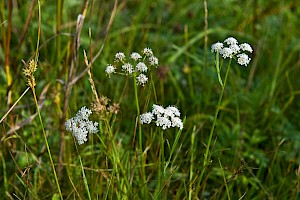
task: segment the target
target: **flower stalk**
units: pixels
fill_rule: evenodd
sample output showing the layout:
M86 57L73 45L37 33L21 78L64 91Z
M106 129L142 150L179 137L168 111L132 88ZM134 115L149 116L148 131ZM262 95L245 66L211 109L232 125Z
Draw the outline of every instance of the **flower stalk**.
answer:
M228 37L223 43L219 42L216 43L211 46L211 51L216 53L216 58L215 63L217 72L218 80L221 86L221 92L218 101L217 107L215 112L213 121L205 151L203 163L203 168L199 177L197 185L201 184L202 179L204 174L207 167L211 162L211 154L210 152L211 148L211 144L215 129L218 116L220 110L223 97L229 73L231 66L232 59L237 60L237 64L246 66L250 63L251 59L245 52L253 52L252 48L249 44L245 43L238 45L238 41L232 37ZM224 80L224 84L221 77L220 58L220 54L223 59L229 58L229 60Z

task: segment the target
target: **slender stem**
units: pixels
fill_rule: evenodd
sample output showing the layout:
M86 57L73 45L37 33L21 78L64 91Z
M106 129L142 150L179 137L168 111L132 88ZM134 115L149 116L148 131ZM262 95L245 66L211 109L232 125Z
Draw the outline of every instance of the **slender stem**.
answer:
M160 139L159 139L161 147L160 148L159 166L158 177L158 188L157 192L155 199L162 199L162 193L164 186L164 174L165 176L164 168L165 164L164 149L164 132L162 131L160 131Z
M219 97L217 109L216 108L214 119L210 133L208 142L206 150L204 162L204 166L206 166L209 158L210 158L209 152L212 139L217 120L218 114L220 110L222 100L228 76L231 64L231 58L230 60L227 69L225 77L224 84L222 87L222 89L221 93Z
M136 73L135 72L133 77L134 81L134 84L135 100L137 112L137 120L139 132L139 148L141 152L140 160L142 169L142 184L144 185L146 182L145 172L145 168L143 155L143 151L142 134L142 130L140 120L140 112L138 96L137 85L136 77ZM144 197L146 197L145 191L145 187L143 187L144 189L143 188L144 193Z
M35 62L37 65L38 61L39 49L39 45L41 30L41 11L40 0L38 0L38 14L39 12L38 19L38 30L37 35L38 33L37 42L35 56Z
M229 191L227 182L224 171L223 167L221 163L220 159L218 159L219 163L223 178L225 187L226 189L227 196L228 200L231 200L230 196L230 192Z
M136 74L134 74L134 87L135 97L135 101L137 113L138 124L139 134L139 146L141 151L143 152L142 136L142 132L141 125L139 122L140 116L140 112L139 103L138 96L137 87Z
M60 187L56 172L53 161L51 153L47 139L43 123L37 99L35 91L34 85L33 83L31 88L33 93L33 94L36 107L38 113L39 119L42 129L44 138L48 153L49 157L56 183L60 196L61 199L64 199L63 198ZM39 48L39 44L41 31L41 9L40 0L38 0L38 33L36 50L35 55L35 62L37 65L38 61L38 57L39 51L38 53Z
M63 199L63 198L60 187L57 176L53 161L51 153L47 139L43 123L40 112L38 103L37 98L35 92L35 88L33 87L31 88L33 93L34 99L36 106L39 118L40 123L42 128L44 138L48 153L50 161L53 171L53 172L55 179L56 183L61 199Z
M156 104L158 102L157 97L156 91L153 79L153 76L151 72L150 72L149 76L151 81L150 90L153 89L153 91L155 102ZM163 91L163 84L161 85L162 87L161 86L162 90ZM161 92L162 95L163 93L165 92ZM161 83L163 83L162 80Z
M219 82L223 88L223 84L222 79L220 73L220 66L219 59L219 55L217 52L216 57L216 68Z
M27 88L17 100L6 113L1 119L0 122L1 124L2 122L6 117L12 110L17 104L21 99L28 91L30 88L31 87L27 87Z
M89 186L88 185L87 180L84 169L81 157L79 153L78 148L76 143L75 141L75 146L78 156L80 163L82 175L85 187L86 190L88 195L88 199L91 200L91 195L89 190Z
M163 131L159 131L162 133L160 135L161 139L160 137L161 147L161 167L160 169L161 173L161 177L159 177L160 181L160 191L162 192L164 185L164 178L165 174L164 170L165 162L164 147L164 133Z
M163 172L165 173L168 167L171 162L171 159L177 145L181 135L182 131L182 129L179 129L176 134L174 143L173 143L170 153L169 157L167 161L164 165L164 167ZM184 124L186 120L186 116L183 121Z
M196 131L196 125L195 127L194 125L193 130L191 137L191 149L190 147L191 151L190 164L190 171L189 178L189 182L192 183L193 176L194 164L194 154L197 149L196 148L198 147L194 146L195 142L194 143L195 139ZM189 191L189 195L188 200L192 200L193 192L193 191L191 188Z
M208 141L206 148L206 151L204 155L203 169L199 178L199 179L198 183L200 184L202 180L204 173L205 169L207 166L209 162L211 156L209 152L213 135L217 120L218 114L220 110L222 100L226 84L227 80L231 65L231 62L232 58L230 58L226 73L223 86L222 87L221 93L219 97L217 108L215 112L214 119L210 132L209 138Z

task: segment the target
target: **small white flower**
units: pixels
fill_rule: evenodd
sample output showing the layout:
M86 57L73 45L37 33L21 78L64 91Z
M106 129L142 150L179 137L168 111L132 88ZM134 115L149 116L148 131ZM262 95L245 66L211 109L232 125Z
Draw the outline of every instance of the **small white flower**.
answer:
M239 52L240 50L240 49L239 45L235 44L231 45L229 47L232 51L233 54L235 54Z
M79 145L80 145L87 141L87 138L88 132L86 128L87 127L83 127L79 128L77 127L78 125L77 123L73 122L74 126L73 124L72 130L67 130L73 133L72 134L77 140Z
M119 52L115 54L115 62L122 62L126 60L125 55L123 52Z
M122 65L122 70L126 72L124 73L131 74L135 71L134 70L132 64L128 63L126 63Z
M72 132L73 128L73 121L69 119L69 121L68 119L65 123L66 130Z
M99 131L97 127L98 127L98 124L99 123L90 121L88 118L92 113L92 111L88 109L85 106L81 108L74 117L70 119L65 122L65 126L67 131L72 132L72 134L77 140L79 145L80 145L87 141L87 137L88 133L93 134L91 133L96 133Z
M86 124L87 129L89 133L97 133L98 131L98 127L97 129L98 125L98 122L87 121Z
M144 48L142 52L144 55L148 56L152 56L153 54L153 50L152 52L151 48L147 48L149 47L145 48Z
M251 54L253 52L252 48L248 43L244 43L240 45L241 50L250 52Z
M159 116L163 115L165 113L165 109L161 106L159 105L153 104L153 108L152 113Z
M151 122L154 118L152 113L150 112L146 112L148 113L145 113L141 115L140 116L140 123L143 124L150 124Z
M168 108L164 109L164 116L167 117L172 117L170 118L174 117L175 117L175 116L172 110L170 109L166 109Z
M137 61L143 57L138 53L136 52L132 52L130 57L134 60Z
M183 129L183 124L182 120L178 117L173 117L172 119L171 117L172 127L178 127L179 129Z
M238 59L237 60L238 64L247 66L250 62L251 61L251 57L250 59L247 54L243 53L242 54L238 54L237 57Z
M79 145L80 145L86 142L87 140L87 131L83 131L85 132L79 132L74 135L75 136L77 140Z
M228 44L229 45L239 44L238 43L238 42L235 38L231 37L227 38L224 42Z
M113 73L115 73L115 69L116 69L113 65L109 64L106 68L105 72L109 75Z
M136 70L142 72L147 72L148 69L146 65L144 64L146 63L140 62L139 62L136 67Z
M178 116L180 116L180 112L177 107L173 106L169 106L164 110L171 110L169 111L173 112L174 116L180 117Z
M233 53L231 49L227 47L224 48L220 50L220 54L222 55L224 59L230 57L228 58L232 58L232 55Z
M141 124L145 123L149 124L153 120L156 118L156 122L155 120L156 126L161 126L163 130L166 130L168 128L174 127L178 127L179 129L183 129L183 123L181 119L179 117L180 115L180 111L174 106L168 106L166 109L159 105L153 104L152 112L149 112L141 115L140 118L140 122Z
M154 56L150 56L149 58L149 62L151 66L159 65L158 64L158 58Z
M216 52L216 53L220 52L223 47L224 47L223 43L218 42L216 43L211 46L211 50L212 52Z
M136 78L138 86L139 85L140 85L144 86L145 84L146 82L147 84L148 78L147 76L143 74L139 74Z
M89 109L85 107L87 106L83 106L77 113L76 116L81 119L88 119L88 118L92 113L93 112Z
M171 127L172 125L171 121L167 118L165 117L157 116L156 124L157 126L161 126L163 130L167 130L166 129Z

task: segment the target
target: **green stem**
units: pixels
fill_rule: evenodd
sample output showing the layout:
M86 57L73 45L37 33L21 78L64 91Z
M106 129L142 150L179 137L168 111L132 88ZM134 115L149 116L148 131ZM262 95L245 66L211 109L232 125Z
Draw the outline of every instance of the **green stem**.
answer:
M158 102L157 97L156 91L153 79L152 75L151 71L149 76L151 81L150 90L153 89L153 91L155 102L156 104ZM163 83L162 85L162 91L163 89ZM163 94L162 92L161 94Z
M223 178L225 187L226 189L227 196L228 200L231 200L230 195L230 193L228 187L227 182L224 171L223 167L221 163L220 159L218 159L219 163Z
M51 165L55 179L56 183L60 196L61 199L63 199L63 198L60 187L57 176L53 161L51 153L47 139L43 123L40 112L38 103L37 98L35 92L35 88L33 87L31 88L33 93L34 99L38 114L40 123L42 128L44 138L48 153Z
M158 177L157 194L155 195L155 199L162 199L162 193L164 186L164 174L165 176L164 168L165 164L164 149L164 136L163 131L160 131L160 139L159 139L161 147L160 148L159 166L158 169Z
M83 179L85 188L87 192L88 196L88 199L91 200L91 195L89 189L90 191L88 184L84 169L84 168L81 157L78 150L76 142L75 141L75 145L77 153L79 158L81 169Z
M193 144L195 144L194 140L195 141L196 130L196 126L194 126L193 129L193 131L191 135L191 152L190 163L190 167L189 182L192 183L193 176L194 164L194 154L196 150L196 146ZM192 200L193 195L193 191L191 188L189 191L189 195L188 200Z
M162 178L161 179L163 183L164 180L164 172L165 173L164 169L165 163L164 148L164 135L163 131L159 131L161 132L160 136L161 150L161 167L160 171L163 172L162 174Z
M223 84L222 79L220 73L220 66L219 59L219 55L217 52L216 57L216 68L219 82L223 88Z
M232 58L230 58L226 73L223 86L222 87L221 93L219 97L217 108L215 112L214 119L210 132L209 138L208 141L206 148L206 151L204 155L203 169L199 178L198 184L200 184L202 180L204 173L205 169L207 166L209 162L211 156L209 152L214 131L216 125L217 119L220 109L223 96L227 80L231 65L231 62Z
M138 123L139 135L139 146L141 151L143 151L142 136L142 134L141 125L139 121L140 119L140 112L139 103L138 96L137 87L136 74L134 74L134 86L135 98L135 102L136 106Z
M134 81L134 85L135 101L137 113L137 119L139 135L139 148L141 152L140 160L142 169L142 184L144 185L146 182L145 172L145 168L143 156L143 152L142 131L140 120L140 112L138 96L136 76L136 73L134 73L133 77ZM145 187L143 187L144 189L143 188L144 193L144 197L146 197L145 191Z
M63 199L63 198L60 187L56 172L53 161L51 153L47 139L43 123L37 99L34 86L31 87L33 94L35 103L39 118L40 123L42 128L44 138L48 153L51 165L55 179L58 191L59 191L60 198ZM38 33L36 50L35 55L35 62L37 65L38 61L38 54L39 44L41 29L41 9L40 0L38 0Z
M167 161L164 165L163 172L165 173L168 167L171 162L171 159L177 145L179 141L182 131L183 130L179 129L176 134L174 143L173 143L170 153L169 157ZM184 125L185 124L186 118L186 116L183 121Z

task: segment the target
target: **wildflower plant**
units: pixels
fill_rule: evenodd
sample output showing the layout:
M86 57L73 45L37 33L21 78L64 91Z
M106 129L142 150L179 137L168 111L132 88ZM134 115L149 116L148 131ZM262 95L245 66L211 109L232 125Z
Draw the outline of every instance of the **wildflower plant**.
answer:
M154 54L151 48L144 48L140 53L136 52L132 52L128 57L122 52L116 53L114 57L114 64L108 64L105 70L106 74L110 77L114 74L123 75L128 77L133 78L134 92L135 96L136 114L136 122L140 121L140 109L138 95L138 86L144 86L152 79L147 76L153 77L151 75L152 68L157 68L159 63L158 58ZM142 155L144 150L143 147L143 141L141 124L137 122L138 126L139 150ZM145 183L146 181L145 172L144 159L141 155L140 159L142 171L142 182Z
M217 118L220 110L222 99L224 92L228 76L230 70L231 64L232 59L236 60L239 65L243 65L246 66L250 63L251 59L246 53L252 53L253 51L252 47L248 44L246 43L238 44L238 40L233 37L227 37L229 38L225 39L223 43L219 42L217 42L211 46L211 51L215 53L216 53L216 55L215 64L220 85L221 85L222 89L219 98L217 107L215 113L214 118L206 147L206 150L204 156L203 169L198 180L198 187L201 182L204 172L207 167L207 165L211 162L210 159L211 155L210 154L210 148L211 142L213 137L214 129L216 125ZM220 71L222 67L220 67L220 59L224 59L222 61L228 58L229 60L223 84ZM221 56L222 58L219 57Z
M151 48L147 47L142 50L141 53L133 52L127 57L123 52L119 52L115 54L114 59L114 64L108 64L105 70L106 74L110 77L114 74L117 74L132 77L134 82L135 101L137 113L138 120L140 120L140 112L137 86L145 86L149 81L148 75L152 76L151 75L151 70L153 67L156 68L158 67L159 61L157 57L154 54ZM140 148L142 151L142 139L141 124L139 124L139 138Z
M180 117L181 114L178 108L172 105L165 108L163 106L154 104L152 107L152 111L151 112L147 112L140 115L140 124L150 124L151 122L155 122L156 126L162 128L162 130L159 130L159 140L160 148L159 161L160 169L158 172L158 177L160 177L157 185L157 189L154 195L155 195L155 199L160 199L160 191L163 186L164 179L166 171L170 162L176 146L179 140L183 127L183 123ZM169 157L166 162L166 159L165 161L164 146L164 141L165 143L164 134L164 130L168 129L174 127L178 127L179 129L176 134L175 137L176 138L172 147L171 150Z
M31 88L33 95L36 108L43 134L45 143L49 157L51 165L55 179L58 191L60 195L61 199L63 199L58 179L54 165L50 148L47 138L43 122L39 106L35 88L36 84L36 81L34 75L37 69L38 58L36 52L36 56L35 59L31 59L28 64L23 61L24 65L23 72L24 75L27 80L27 85L29 86L25 92L26 92ZM40 4L39 6L39 11L40 9ZM38 46L37 44L37 48L38 50Z

